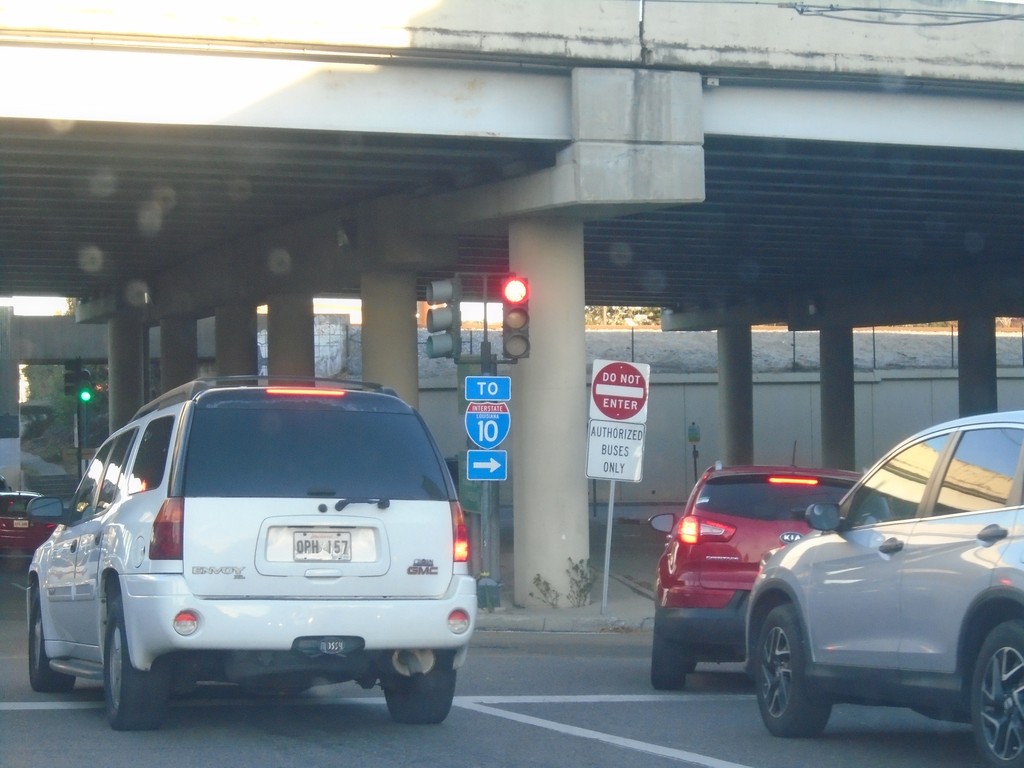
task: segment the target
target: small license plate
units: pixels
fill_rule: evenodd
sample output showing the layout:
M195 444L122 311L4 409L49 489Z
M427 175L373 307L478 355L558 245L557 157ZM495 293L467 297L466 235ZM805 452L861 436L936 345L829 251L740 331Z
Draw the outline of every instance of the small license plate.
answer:
M28 528L30 524L28 520L20 519L13 519L13 528Z
M351 537L350 531L317 530L299 530L293 532L293 559L297 562L347 562L352 560Z

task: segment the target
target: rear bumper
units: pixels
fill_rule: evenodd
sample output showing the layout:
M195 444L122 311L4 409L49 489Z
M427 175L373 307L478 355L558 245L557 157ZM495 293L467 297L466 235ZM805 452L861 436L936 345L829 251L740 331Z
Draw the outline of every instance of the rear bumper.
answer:
M712 661L737 661L745 659L745 616L750 593L746 591L737 591L723 608L690 608L684 607L668 608L656 605L654 629L655 633L670 641L687 647L688 654L697 660Z
M131 658L135 667L148 670L156 657L175 651L289 651L297 637L324 636L353 636L363 638L366 650L410 649L459 649L469 644L475 626L477 607L476 581L469 575L454 576L446 594L432 599L323 600L293 599L198 599L189 592L181 575L122 576L122 599ZM194 634L183 638L171 626L176 614L185 608L199 615L199 627ZM470 615L470 629L458 636L448 629L448 615L458 608Z

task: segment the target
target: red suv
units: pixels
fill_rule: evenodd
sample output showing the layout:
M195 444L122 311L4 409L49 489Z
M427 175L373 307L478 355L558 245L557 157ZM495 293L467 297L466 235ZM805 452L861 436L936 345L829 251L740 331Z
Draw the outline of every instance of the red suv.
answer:
M668 512L650 518L651 527L669 534L656 573L656 601L650 676L653 687L660 690L680 689L699 661L741 661L745 658L744 623L749 594L764 553L799 539L810 530L804 516L810 503L839 501L860 476L849 471L776 466L736 466L725 468L718 465L706 471L695 486L680 517Z

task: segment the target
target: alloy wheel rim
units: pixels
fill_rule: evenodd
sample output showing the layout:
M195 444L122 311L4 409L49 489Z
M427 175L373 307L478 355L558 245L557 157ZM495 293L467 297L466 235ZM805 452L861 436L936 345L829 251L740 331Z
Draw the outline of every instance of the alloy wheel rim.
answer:
M785 633L780 627L773 627L766 638L762 650L762 680L761 687L762 697L768 712L773 717L779 717L785 712L789 701L792 678L790 645Z
M1012 760L1024 751L1024 657L1014 648L1004 647L997 650L990 659L982 683L980 717L983 736L989 751L1000 760Z

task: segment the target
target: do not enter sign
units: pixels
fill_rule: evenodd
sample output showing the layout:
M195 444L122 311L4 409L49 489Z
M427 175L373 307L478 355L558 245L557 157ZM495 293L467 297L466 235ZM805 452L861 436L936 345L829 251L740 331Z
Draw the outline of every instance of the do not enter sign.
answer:
M590 418L637 423L646 423L649 373L650 365L625 362L596 360L593 365L593 372L591 384L591 399Z

